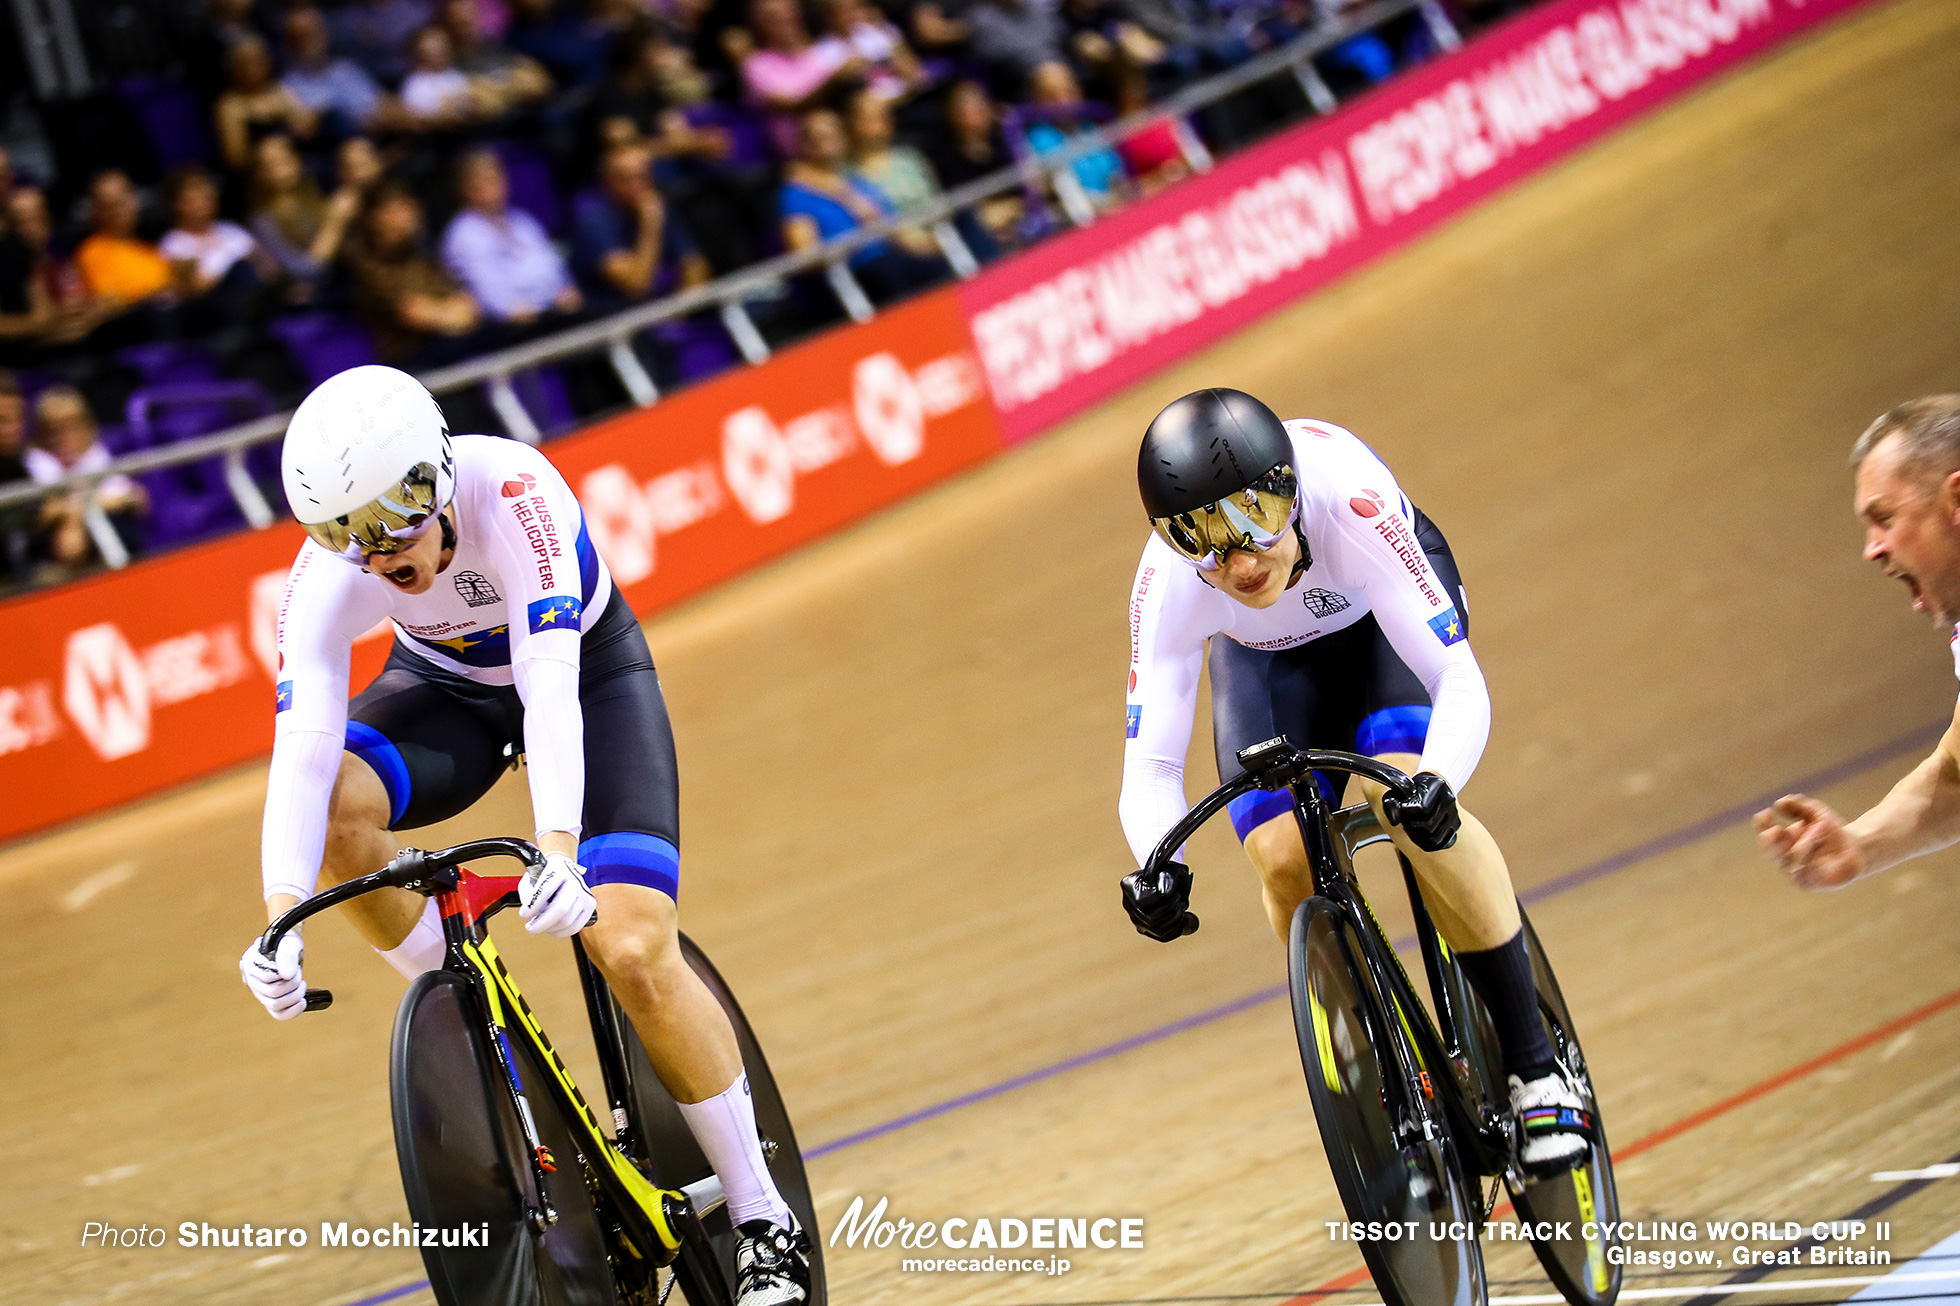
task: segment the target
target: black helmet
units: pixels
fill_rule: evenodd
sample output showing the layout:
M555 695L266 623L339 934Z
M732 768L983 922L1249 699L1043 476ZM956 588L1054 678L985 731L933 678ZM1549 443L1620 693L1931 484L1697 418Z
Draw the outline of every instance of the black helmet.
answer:
M1231 548L1266 549L1291 521L1298 488L1292 443L1280 419L1263 402L1232 389L1208 389L1182 396L1158 414L1145 433L1138 459L1138 481L1143 504L1158 534L1187 560L1206 568L1216 565L1216 554Z

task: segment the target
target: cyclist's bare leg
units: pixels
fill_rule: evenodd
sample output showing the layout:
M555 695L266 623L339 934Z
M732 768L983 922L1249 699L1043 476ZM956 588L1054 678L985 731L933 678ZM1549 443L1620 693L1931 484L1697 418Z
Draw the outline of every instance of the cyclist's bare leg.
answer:
M1438 854L1418 850L1397 827L1388 827L1397 849L1407 856L1425 890L1425 904L1445 941L1457 951L1476 951L1500 946L1519 931L1520 919L1506 863L1492 836L1470 812L1460 808L1462 826L1455 846ZM1293 814L1289 812L1252 830L1244 845L1261 876L1268 917L1280 939L1286 940L1296 905L1312 893L1311 871ZM1379 759L1408 773L1420 769L1419 755L1385 754ZM1354 782L1381 818L1381 787L1356 778Z
M678 1103L701 1102L726 1090L743 1070L739 1050L727 1014L686 962L679 947L676 903L659 890L625 882L593 886L600 919L581 933L585 947L632 1020L660 1080Z
M640 884L616 882L593 886L599 919L581 933L584 946L631 1019L659 1079L677 1103L690 1130L725 1185L731 1218L739 1225L762 1218L786 1231L796 1222L770 1174L760 1141L739 1048L728 1015L687 963L679 946L676 904L665 892Z
M1390 833L1397 850L1407 857L1425 891L1425 903L1445 941L1458 952L1487 950L1505 943L1520 931L1521 920L1504 856L1487 829L1467 810L1460 808L1461 828L1454 846L1435 854L1417 849L1399 827L1388 826L1382 811L1382 788L1356 777L1355 784ZM1411 775L1421 768L1418 754L1384 754L1378 759Z
M331 796L319 889L324 889L383 867L399 850L399 843L388 827L391 807L383 782L367 764L352 753L344 753ZM372 946L384 952L401 945L426 909L427 899L403 889L384 889L359 897L341 907L359 933ZM267 902L273 916L298 902L287 895L276 895Z

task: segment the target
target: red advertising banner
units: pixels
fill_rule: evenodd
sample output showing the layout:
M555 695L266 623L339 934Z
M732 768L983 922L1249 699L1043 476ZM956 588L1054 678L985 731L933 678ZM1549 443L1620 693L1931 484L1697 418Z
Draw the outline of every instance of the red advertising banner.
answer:
M0 604L10 637L0 676L0 839L133 799L266 752L271 747L278 615L290 566L304 537L297 524L244 533ZM384 625L356 644L353 681L362 686L378 672L392 642Z
M990 456L1001 448L1000 434L958 302L950 290L910 301L859 326L827 333L756 368L736 371L547 447L584 504L590 536L637 613L645 614L759 564Z
M1226 161L1208 174L990 270L959 289L1007 439L1022 440L1171 362L1416 237L1437 223L1767 46L1784 40L1866 0L1555 0L1508 21L1453 54L1403 76L1336 112Z
M585 502L590 532L637 613L657 610L992 455L1002 444L966 328L951 292L919 298L862 326L841 330L560 442L547 449ZM0 840L119 804L265 753L271 744L278 609L302 532L291 524L248 532L0 604L10 640L0 672ZM356 646L355 685L373 678L392 643L384 625Z

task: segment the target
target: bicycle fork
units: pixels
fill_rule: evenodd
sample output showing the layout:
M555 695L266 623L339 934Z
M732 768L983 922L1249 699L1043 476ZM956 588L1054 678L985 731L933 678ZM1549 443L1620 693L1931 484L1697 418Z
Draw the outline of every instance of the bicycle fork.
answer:
M534 1232L541 1235L558 1221L558 1215L550 1200L546 1176L557 1171L556 1159L542 1140L516 1065L516 1059L508 1038L503 1001L496 978L490 972L479 953L469 958L479 971L482 990L487 1000L487 1027L506 1088L514 1105L526 1146L527 1157L538 1200L536 1208L526 1202L526 1217ZM465 948L466 955L477 951L473 948Z

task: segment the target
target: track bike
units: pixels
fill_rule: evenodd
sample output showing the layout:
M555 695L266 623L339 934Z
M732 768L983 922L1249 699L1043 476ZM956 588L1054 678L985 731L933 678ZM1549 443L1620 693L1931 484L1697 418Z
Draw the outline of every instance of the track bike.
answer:
M611 1112L612 1136L608 1138L487 934L488 918L518 901L519 876L484 876L461 865L467 860L507 856L539 870L543 854L524 840L490 837L435 852L405 849L383 868L324 891L279 917L260 939L263 954L275 955L280 937L314 914L380 888L402 887L437 900L448 947L444 965L412 980L397 1013L391 1048L392 1122L408 1208L416 1225L446 1245L420 1247L435 1297L445 1306L660 1306L678 1285L690 1306L731 1306L735 1238L720 1183L658 1078L633 1027L576 937L574 951ZM752 1029L728 987L697 945L683 933L679 940L685 959L729 1015L748 1076L765 1157L777 1185L810 1239L811 1306L824 1306L826 1294L810 1187L788 1115ZM307 990L308 1011L332 1005L329 990ZM482 1231L478 1246L454 1246L472 1231Z
M1244 773L1201 800L1157 845L1144 869L1153 877L1203 824L1242 793L1288 789L1313 873L1315 892L1295 909L1288 943L1289 983L1295 1026L1312 1105L1336 1184L1351 1222L1400 1227L1401 1235L1358 1242L1387 1306L1484 1306L1487 1292L1479 1234L1506 1190L1520 1220L1555 1235L1531 1240L1547 1276L1572 1306L1612 1306L1623 1271L1610 1254L1619 1213L1610 1156L1584 1054L1556 979L1528 915L1522 921L1540 1006L1556 1058L1579 1092L1594 1122L1590 1160L1571 1171L1543 1178L1527 1174L1520 1160L1523 1133L1511 1109L1498 1039L1488 1013L1430 919L1410 863L1398 854L1435 1013L1433 1021L1359 886L1353 862L1360 849L1390 839L1368 803L1334 809L1317 773L1356 775L1403 797L1413 793L1409 776L1372 758L1336 751L1297 749L1282 735L1236 754Z

